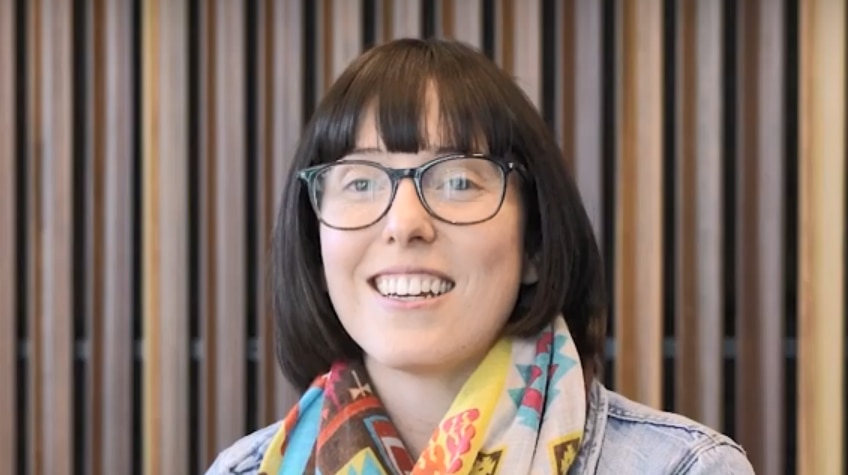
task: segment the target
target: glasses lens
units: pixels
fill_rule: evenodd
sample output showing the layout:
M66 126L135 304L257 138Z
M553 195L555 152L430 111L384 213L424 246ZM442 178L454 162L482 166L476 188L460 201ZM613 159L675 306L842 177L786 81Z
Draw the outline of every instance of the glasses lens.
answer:
M341 228L355 228L369 225L376 221L389 205L391 197L391 181L389 175L383 170L376 166L360 163L352 163L338 162L324 169L315 179L314 199L322 220L329 226Z
M422 176L422 191L427 204L434 213L444 220L458 224L477 222L491 218L498 210L501 204L505 188L505 174L497 164L487 159L464 157L443 161L429 168Z

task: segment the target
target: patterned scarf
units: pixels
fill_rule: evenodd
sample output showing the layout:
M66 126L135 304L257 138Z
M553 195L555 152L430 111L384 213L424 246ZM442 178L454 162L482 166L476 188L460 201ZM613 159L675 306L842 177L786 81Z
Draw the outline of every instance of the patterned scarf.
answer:
M586 398L583 376L578 353L563 318L557 318L551 326L534 339L504 339L496 343L463 387L417 461L411 457L377 396L373 392L362 364L337 363L324 375L317 378L284 420L263 458L259 475L316 474L328 475L371 474L566 474L578 451L585 421Z

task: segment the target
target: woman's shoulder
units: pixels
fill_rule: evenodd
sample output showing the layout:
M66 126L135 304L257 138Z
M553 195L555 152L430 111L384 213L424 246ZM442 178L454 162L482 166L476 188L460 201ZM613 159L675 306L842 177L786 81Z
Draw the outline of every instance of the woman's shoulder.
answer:
M742 447L729 437L705 425L678 414L658 410L631 400L618 393L603 389L604 393L603 424L599 424L595 436L600 439L600 448L595 473L666 473L691 475L712 473L753 474L753 469Z
M256 475L264 455L274 436L279 429L281 423L279 421L243 437L218 454L214 462L207 471L205 475L228 475L232 474L247 475Z

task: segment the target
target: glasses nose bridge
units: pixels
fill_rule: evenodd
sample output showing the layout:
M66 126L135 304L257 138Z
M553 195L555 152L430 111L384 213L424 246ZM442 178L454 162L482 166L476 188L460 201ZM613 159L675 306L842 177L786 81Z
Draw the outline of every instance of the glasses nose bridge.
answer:
M394 168L387 169L390 176L394 193L396 193L402 180L408 178L412 180L417 194L420 194L421 190L419 190L420 181L419 179L421 172L420 168L404 168L400 169Z
M391 179L392 192L391 201L389 204L390 209L393 206L402 181L407 178L411 179L416 196L421 204L427 209L425 202L424 204L423 190L420 189L420 178L422 171L420 167L414 168L390 168L386 169Z

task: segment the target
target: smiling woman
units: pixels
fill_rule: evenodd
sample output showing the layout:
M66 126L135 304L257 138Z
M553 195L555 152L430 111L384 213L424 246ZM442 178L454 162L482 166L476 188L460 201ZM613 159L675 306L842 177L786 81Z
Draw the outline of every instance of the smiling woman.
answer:
M547 126L517 85L481 53L455 42L435 40L399 40L374 48L354 61L331 88L303 134L281 202L274 239L272 267L278 359L284 374L303 394L285 420L250 435L223 452L207 473L295 474L312 473L485 473L490 474L563 473L753 473L742 449L731 440L686 418L644 407L606 389L599 380L607 308L601 257L576 185Z

